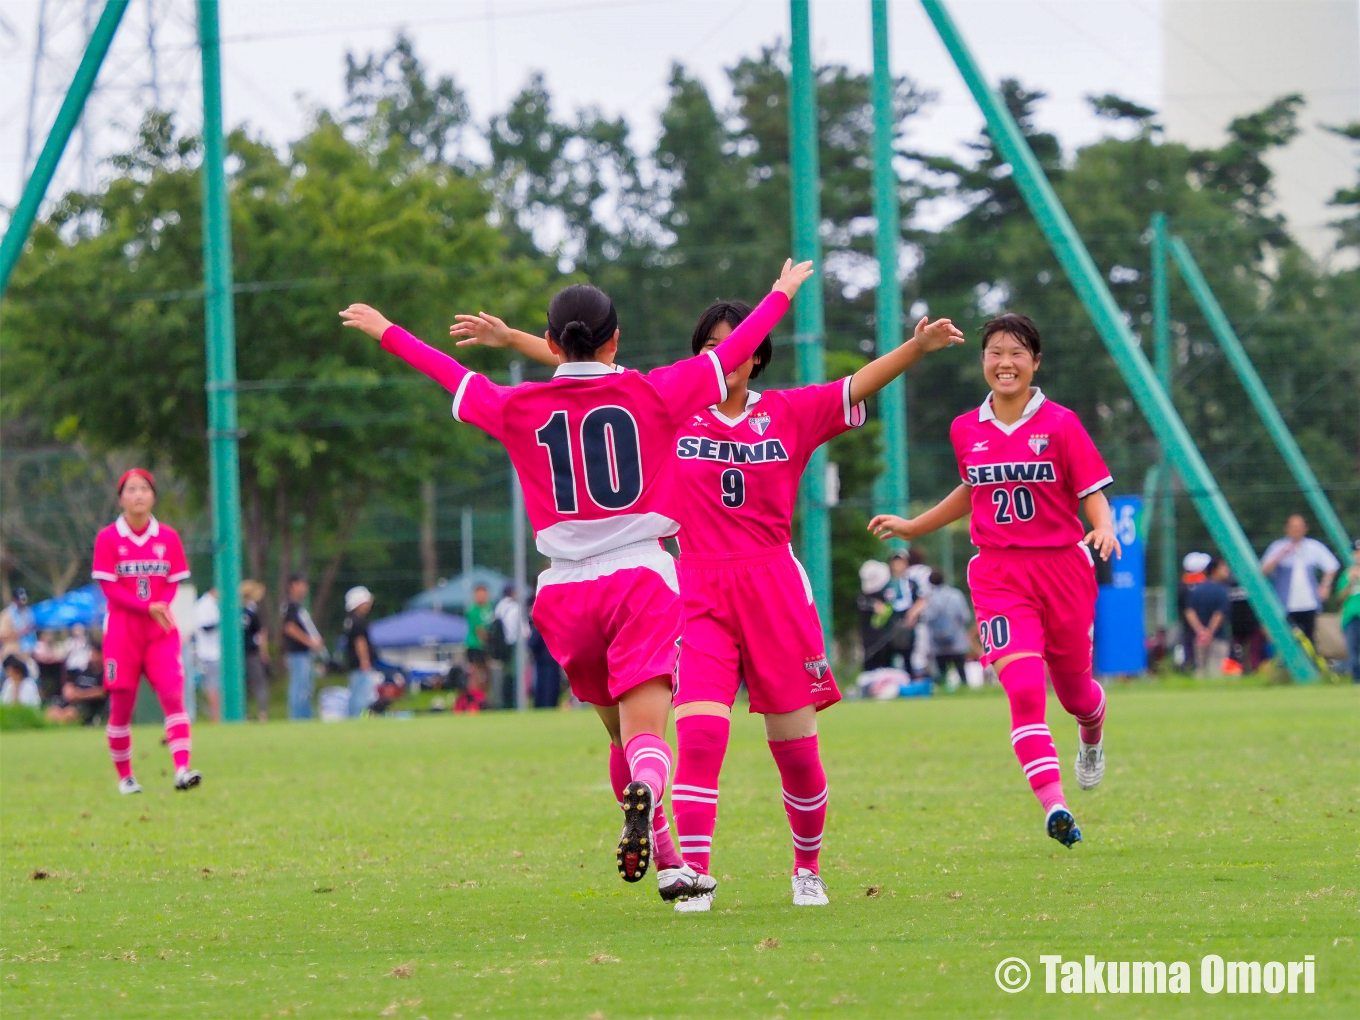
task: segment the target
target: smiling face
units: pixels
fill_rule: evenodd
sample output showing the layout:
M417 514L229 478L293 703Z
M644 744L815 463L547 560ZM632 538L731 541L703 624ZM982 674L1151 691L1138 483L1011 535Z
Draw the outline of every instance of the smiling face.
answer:
M745 386L749 381L752 372L760 360L754 355L726 377L726 383L729 389L740 386ZM714 349L733 332L733 327L725 321L720 321L712 329L701 350L705 352Z
M133 475L125 482L119 495L118 503L126 515L140 519L149 516L156 502L155 491L145 479L137 475Z
M993 393L999 396L1012 396L1028 393L1040 360L1019 337L1009 332L999 332L989 338L982 353L984 375Z

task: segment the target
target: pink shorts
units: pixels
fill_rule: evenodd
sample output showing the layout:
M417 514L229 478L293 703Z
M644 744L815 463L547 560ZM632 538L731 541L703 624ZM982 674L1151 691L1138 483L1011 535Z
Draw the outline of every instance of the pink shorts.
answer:
M752 713L787 713L813 704L819 710L842 699L826 658L822 631L806 574L787 546L748 554L721 557L681 554L680 580L686 618L674 704L712 700L732 707L741 679L747 684Z
M657 676L673 679L683 619L674 560L657 541L632 545L603 555L579 561L557 561L540 575L532 616L550 652L566 672L573 693L581 701L596 705L613 705L629 690Z
M1038 653L1053 671L1066 674L1088 671L1092 663L1092 638L1097 588L1092 556L1084 544L1054 549L984 549L968 563L968 579L975 610L984 665L1018 653Z
M136 690L144 673L156 693L170 689L184 692L184 676L180 636L176 628L166 632L150 618L131 617L122 613L110 616L103 640L104 686L111 690Z

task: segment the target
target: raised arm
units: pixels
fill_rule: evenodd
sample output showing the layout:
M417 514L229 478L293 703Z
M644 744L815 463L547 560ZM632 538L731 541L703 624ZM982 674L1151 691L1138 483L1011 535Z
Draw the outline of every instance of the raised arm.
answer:
M440 384L451 393L456 393L469 371L456 360L424 343L401 327L394 324L374 308L361 304L353 304L339 313L344 325L358 329L381 342L381 346Z
M784 315L803 282L813 274L812 261L795 264L788 258L770 293L713 351L720 363L725 374L730 374L751 358L764 339Z
M939 319L932 323L924 316L916 325L913 337L894 350L874 360L857 371L851 378L849 402L855 404L875 394L927 353L965 342L964 334L947 319Z
M449 331L451 336L458 338L457 346L476 345L497 348L509 348L529 359L554 368L560 364L560 358L551 351L546 338L511 328L503 321L485 312L481 312L474 316L459 314Z
M968 515L971 510L970 486L961 483L936 506L915 518L905 519L895 515L885 514L876 515L868 525L868 530L881 539L895 537L910 541L920 538Z

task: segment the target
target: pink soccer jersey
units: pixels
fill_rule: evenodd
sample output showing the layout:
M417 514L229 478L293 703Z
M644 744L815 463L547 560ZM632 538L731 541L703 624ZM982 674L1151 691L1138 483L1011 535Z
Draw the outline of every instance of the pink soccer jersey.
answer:
M597 362L573 362L560 365L551 381L510 387L497 385L393 325L383 334L382 345L453 392L453 418L476 425L504 444L523 486L527 510L539 552L554 559L583 560L630 544L672 536L679 530L672 484L672 436L688 415L726 398L725 375L747 360L788 308L788 298L773 291L717 349L645 374Z
M131 594L138 602L147 604L166 601L167 588L189 577L190 572L180 538L174 529L161 523L153 516L148 526L140 535L134 532L121 514L114 523L101 529L95 540L92 575L95 580L114 582ZM116 613L119 607L111 605L110 610Z
M740 553L788 545L799 480L815 448L839 434L865 423L865 403L850 404L850 377L835 382L792 389L749 393L745 412L731 419L712 406L687 418L674 436L675 496L684 528L679 537L682 553L705 555Z
M971 487L971 537L978 548L1056 548L1080 543L1085 533L1078 515L1079 501L1113 482L1103 459L1075 413L1051 401L1036 387L1022 417L1012 426L1003 425L993 414L990 393L979 409L957 417L951 426L951 437L963 482Z

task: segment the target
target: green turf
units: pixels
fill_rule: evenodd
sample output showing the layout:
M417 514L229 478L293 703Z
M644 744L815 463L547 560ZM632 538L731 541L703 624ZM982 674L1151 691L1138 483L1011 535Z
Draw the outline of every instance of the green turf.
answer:
M185 795L171 791L166 752L146 728L133 735L142 797L118 797L100 731L8 733L1 740L3 844L0 1010L8 1017L829 1016L1057 1016L1064 1010L1112 1016L1360 1016L1360 878L1357 865L1360 688L1224 688L1114 690L1110 697L1110 770L1098 792L1068 791L1088 840L1071 853L1048 839L1008 746L1005 701L991 694L840 707L822 716L822 741L832 792L823 868L834 901L829 908L796 910L789 905L789 846L776 777L756 719L739 718L727 761L715 867L723 882L713 915L677 915L660 904L652 882L625 888L612 865L619 815L607 789L604 733L591 713L561 713L198 729L194 742L205 785ZM1193 973L1191 994L1164 996L1045 996L1037 956L1046 952L1120 960L1187 960ZM1211 996L1199 990L1199 958L1211 951L1231 960L1317 960L1314 996ZM1025 957L1036 972L1029 989L1009 997L996 988L993 968L1006 956ZM1066 720L1057 726L1065 763L1076 739Z

